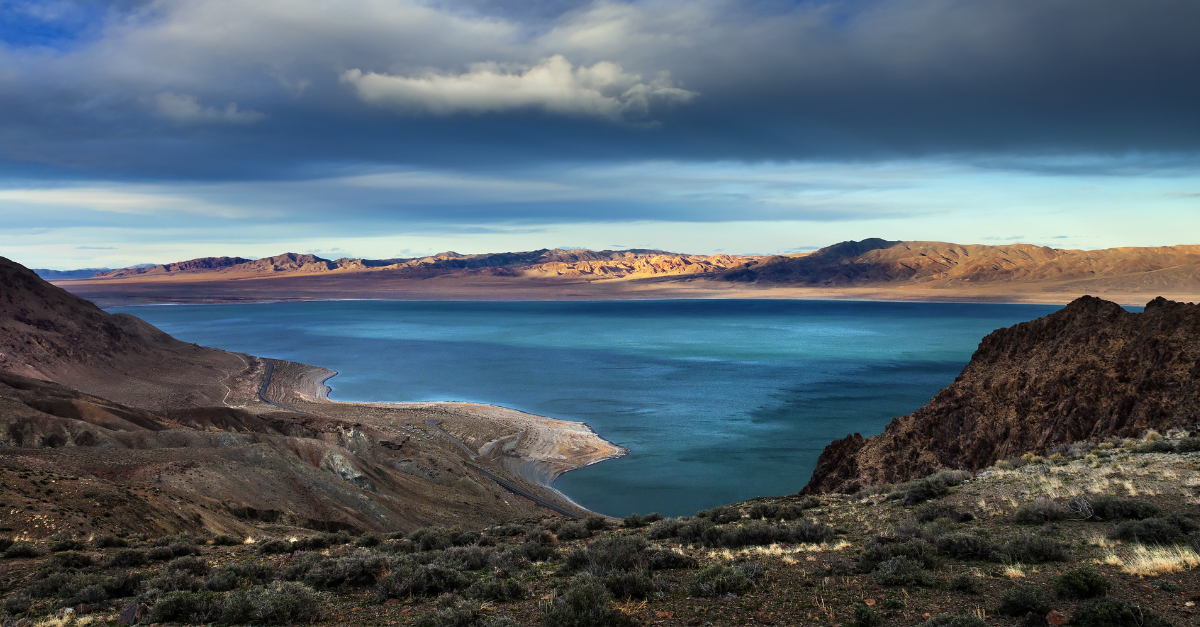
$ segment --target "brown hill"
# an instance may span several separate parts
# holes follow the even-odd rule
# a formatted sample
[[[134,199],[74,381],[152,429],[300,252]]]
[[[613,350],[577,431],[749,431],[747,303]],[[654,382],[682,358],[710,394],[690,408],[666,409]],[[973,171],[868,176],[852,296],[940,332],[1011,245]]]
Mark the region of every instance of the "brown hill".
[[[805,493],[852,492],[869,485],[907,481],[944,468],[978,470],[1000,459],[1028,452],[1044,452],[1053,445],[1112,436],[1136,436],[1148,429],[1164,430],[1200,423],[1200,305],[1178,303],[1159,298],[1148,303],[1143,313],[1131,313],[1111,302],[1084,296],[1052,315],[989,333],[957,380],[915,413],[891,421],[883,433],[866,439],[857,433],[829,445],[822,454]]]
[[[220,381],[246,369],[248,364],[239,355],[180,342],[134,316],[107,313],[90,303],[44,281],[31,271],[0,256],[0,369],[35,378],[50,380],[93,394],[131,405],[154,408],[221,404],[228,390]]]
[[[721,275],[727,281],[831,287],[902,284],[941,288],[1003,283],[1057,283],[1119,281],[1129,286],[1148,287],[1154,285],[1193,290],[1200,286],[1200,246],[1176,246],[1145,248],[1116,248],[1090,251],[1057,249],[1023,244],[998,246],[953,244],[942,242],[905,242],[868,239],[840,243],[801,257],[768,257]]]

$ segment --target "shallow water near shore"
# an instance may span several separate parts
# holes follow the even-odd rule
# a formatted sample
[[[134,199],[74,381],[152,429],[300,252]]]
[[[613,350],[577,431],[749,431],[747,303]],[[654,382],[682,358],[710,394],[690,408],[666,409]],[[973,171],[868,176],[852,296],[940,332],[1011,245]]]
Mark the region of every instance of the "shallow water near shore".
[[[110,310],[134,314],[184,341],[335,369],[330,398],[342,401],[470,401],[496,404],[554,418],[586,421],[599,435],[632,450],[628,456],[565,474],[554,486],[588,509],[616,516],[655,511],[678,516],[751,497],[793,493],[805,485],[824,445],[851,432],[874,435],[891,419],[919,408],[958,374],[984,336],[995,329],[1046,315],[1060,307],[1035,305],[751,300],[689,301],[457,302],[334,301],[221,305],[124,307]]]

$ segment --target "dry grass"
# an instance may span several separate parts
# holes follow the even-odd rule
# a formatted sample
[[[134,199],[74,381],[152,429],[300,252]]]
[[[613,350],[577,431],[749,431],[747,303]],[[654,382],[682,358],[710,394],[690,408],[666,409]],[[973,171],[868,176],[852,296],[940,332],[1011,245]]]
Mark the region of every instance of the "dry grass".
[[[1105,555],[1102,563],[1119,566],[1125,573],[1142,576],[1151,576],[1181,572],[1200,566],[1200,555],[1188,547],[1149,547],[1137,545],[1122,553],[1112,552]]]
[[[1012,564],[1006,565],[1003,571],[1003,575],[1011,579],[1024,578],[1026,577],[1025,568],[1021,563],[1014,563]]]

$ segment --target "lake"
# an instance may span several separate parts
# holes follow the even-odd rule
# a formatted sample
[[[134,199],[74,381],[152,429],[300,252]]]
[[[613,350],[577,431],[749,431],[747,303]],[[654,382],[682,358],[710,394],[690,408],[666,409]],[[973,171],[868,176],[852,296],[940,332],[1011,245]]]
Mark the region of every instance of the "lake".
[[[804,486],[824,445],[849,433],[876,434],[893,418],[916,410],[955,378],[986,333],[1056,311],[1058,306],[976,304],[757,300],[675,300],[669,301],[469,302],[328,301],[221,305],[123,307],[110,310],[135,314],[183,341],[334,369],[331,399],[346,401],[467,401],[491,403],[550,417],[588,422],[600,435],[631,450],[630,455],[563,475],[555,486],[586,508],[616,516],[656,511],[673,517],[752,497],[793,493]]]

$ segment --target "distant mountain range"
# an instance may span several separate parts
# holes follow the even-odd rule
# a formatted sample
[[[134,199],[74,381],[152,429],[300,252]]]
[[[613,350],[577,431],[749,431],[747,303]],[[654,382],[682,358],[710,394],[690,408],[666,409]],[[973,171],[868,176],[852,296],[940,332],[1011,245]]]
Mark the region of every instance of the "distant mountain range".
[[[274,299],[374,298],[387,299],[543,299],[749,297],[808,297],[1065,303],[1083,294],[1099,295],[1128,304],[1140,304],[1158,294],[1182,301],[1200,300],[1200,246],[1131,247],[1096,250],[1068,250],[1022,244],[994,246],[939,242],[868,239],[838,243],[811,253],[767,256],[693,255],[646,249],[619,250],[556,249],[467,255],[451,252],[416,258],[371,260],[355,258],[327,259],[309,254],[290,253],[255,260],[238,257],[208,257],[167,264],[101,271],[90,278],[65,281],[62,287],[106,305],[136,302],[219,302]]]
[[[92,278],[98,274],[110,271],[106,266],[101,268],[86,268],[70,270],[31,269],[37,276],[48,281]],[[152,267],[157,264],[139,264],[141,265],[131,266],[131,269],[145,268]]]

